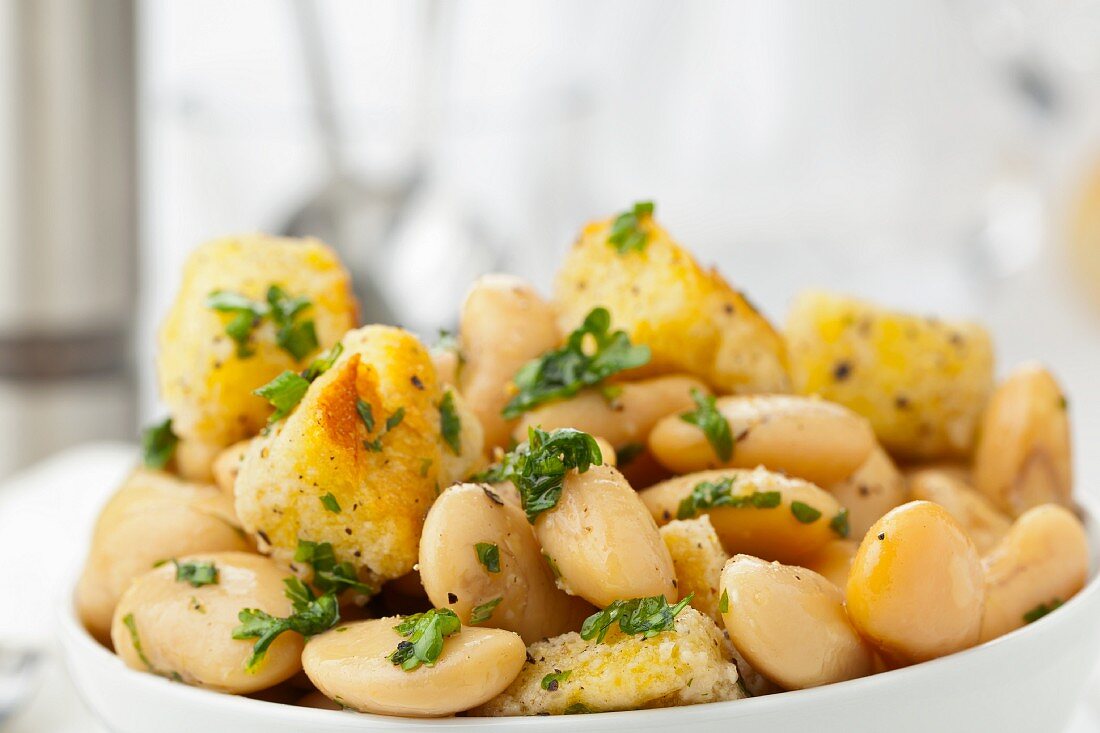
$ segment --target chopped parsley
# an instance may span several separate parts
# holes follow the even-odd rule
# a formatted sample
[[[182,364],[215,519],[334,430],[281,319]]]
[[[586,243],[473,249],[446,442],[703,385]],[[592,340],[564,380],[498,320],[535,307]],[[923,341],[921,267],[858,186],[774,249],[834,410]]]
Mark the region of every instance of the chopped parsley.
[[[692,600],[694,592],[671,607],[663,595],[625,600],[616,600],[602,610],[590,616],[584,621],[580,634],[583,640],[596,639],[596,643],[601,643],[610,627],[617,621],[621,631],[626,635],[642,634],[644,639],[648,639],[660,633],[675,630],[675,618]]]
[[[180,562],[173,560],[176,570],[176,581],[181,582],[186,582],[195,588],[218,583],[219,577],[218,571],[213,562]]]
[[[284,580],[285,587],[284,594],[292,601],[293,613],[287,617],[275,617],[259,609],[242,609],[237,616],[241,624],[232,630],[232,638],[240,640],[256,638],[251,655],[247,663],[247,670],[252,673],[263,659],[268,649],[278,636],[287,631],[293,631],[307,637],[321,633],[335,626],[339,619],[339,605],[334,592],[327,592],[319,597],[297,577],[291,577]]]
[[[422,665],[433,666],[442,653],[445,638],[459,632],[461,626],[458,616],[450,609],[432,609],[426,612],[414,614],[403,619],[394,629],[401,636],[405,638],[387,658],[395,665],[407,671],[412,671]]]
[[[704,434],[718,458],[724,462],[729,461],[733,453],[733,440],[728,420],[716,409],[716,398],[697,389],[692,389],[691,396],[697,406],[696,410],[681,414],[680,419],[699,428]]]
[[[645,443],[628,443],[616,449],[617,462],[620,467],[625,467],[631,463],[647,449]]]
[[[122,621],[128,630],[133,648],[139,659],[150,671],[153,671],[153,667],[144,652],[141,640],[136,627],[136,622],[132,613],[124,615]]]
[[[375,423],[371,405],[360,398],[356,399],[356,410],[368,433],[374,430]]]
[[[570,334],[564,346],[546,353],[526,363],[516,374],[513,381],[517,392],[502,409],[504,418],[513,419],[544,403],[574,396],[584,388],[597,385],[616,373],[649,363],[652,354],[646,345],[632,345],[626,332],[619,330],[610,333],[611,317],[607,308],[597,307],[587,315],[582,325]],[[595,346],[590,354],[585,351],[586,340],[590,337]]]
[[[1026,624],[1030,624],[1047,615],[1061,606],[1063,603],[1060,599],[1054,598],[1049,604],[1041,603],[1023,615],[1023,620]]]
[[[374,439],[363,440],[363,446],[368,450],[379,453],[382,449],[382,437],[402,422],[405,415],[405,407],[400,407],[385,420],[383,428]],[[372,432],[376,424],[371,405],[360,398],[356,399],[356,409],[368,433]]]
[[[801,501],[792,501],[790,508],[792,514],[798,522],[805,524],[809,524],[818,520],[822,515],[821,511]]]
[[[642,222],[652,216],[655,207],[652,201],[635,202],[631,209],[618,215],[612,224],[608,238],[608,244],[616,249],[620,256],[632,251],[643,252],[647,243],[647,234],[640,226]]]
[[[576,469],[578,473],[585,473],[591,465],[601,465],[603,459],[598,443],[591,435],[571,428],[558,429],[549,433],[533,427],[528,429],[528,441],[505,455],[501,462],[474,477],[475,481],[492,483],[509,480],[518,488],[523,508],[529,521],[533,523],[541,513],[555,507],[560,499],[564,478],[568,470]]]
[[[479,562],[491,573],[500,573],[500,566],[499,547],[493,543],[479,542],[474,545],[475,552]]]
[[[330,492],[320,497],[321,503],[326,510],[333,513],[341,513],[341,507],[335,496]]]
[[[677,519],[689,519],[695,517],[702,510],[724,507],[739,508],[749,507],[763,509],[778,508],[782,499],[780,491],[754,491],[750,494],[738,495],[732,493],[732,488],[735,482],[735,477],[725,477],[716,482],[704,481],[694,486],[689,494],[682,499],[677,510]]]
[[[276,344],[299,362],[319,347],[313,320],[298,320],[299,316],[312,305],[305,296],[292,297],[279,285],[273,284],[268,287],[265,302],[252,300],[238,293],[217,290],[210,293],[205,300],[206,306],[220,313],[232,315],[225,327],[226,334],[234,341],[238,358],[249,358],[256,352],[251,343],[253,334],[266,317],[271,320],[276,330]]]
[[[267,290],[267,299],[271,317],[276,327],[276,344],[292,356],[296,361],[300,361],[319,347],[313,320],[298,321],[296,317],[312,306],[309,299],[304,297],[291,297],[280,286],[272,284]]]
[[[323,592],[330,592],[338,594],[349,588],[353,588],[367,595],[374,594],[375,590],[370,586],[359,581],[355,568],[351,562],[337,562],[332,544],[328,542],[315,542],[299,539],[294,556],[294,562],[308,563],[314,570],[313,584]]]
[[[151,426],[145,429],[142,434],[142,446],[143,462],[146,467],[159,470],[164,468],[172,458],[178,445],[179,439],[172,430],[172,418],[167,418],[162,422]]]
[[[562,576],[560,569],[556,562],[550,555],[543,551],[542,556],[546,562],[552,574],[555,579],[560,579]]]
[[[315,358],[305,370],[300,373],[286,370],[252,393],[267,400],[275,409],[268,421],[269,425],[280,420],[292,411],[305,395],[310,384],[333,365],[343,351],[343,345],[338,342],[331,349]]]
[[[456,456],[461,454],[461,419],[456,410],[453,390],[447,389],[444,394],[439,406],[441,422],[441,434],[445,442]]]
[[[471,609],[469,621],[470,625],[482,623],[490,619],[494,610],[502,601],[503,597],[498,597],[485,603],[478,605]]]
[[[728,612],[730,603],[728,593],[724,588],[719,600],[718,609],[719,613],[724,613]]]
[[[564,709],[563,714],[567,715],[578,714],[586,714],[594,712],[586,705],[577,701]]]
[[[571,670],[559,670],[555,669],[555,671],[544,676],[540,683],[542,689],[548,691],[553,692],[558,690],[561,683],[567,681],[571,674]]]
[[[850,531],[849,512],[847,508],[842,508],[830,521],[829,527],[842,538],[848,538]]]

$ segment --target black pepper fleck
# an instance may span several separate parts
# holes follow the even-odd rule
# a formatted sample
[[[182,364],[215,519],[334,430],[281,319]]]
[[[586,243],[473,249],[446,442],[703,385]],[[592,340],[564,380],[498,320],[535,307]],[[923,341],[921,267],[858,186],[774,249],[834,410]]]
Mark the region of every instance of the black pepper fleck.
[[[458,597],[456,594],[452,593],[449,592],[447,596],[448,598],[448,602],[451,603],[455,603],[458,601]]]
[[[877,539],[881,541],[885,539],[885,533],[883,532],[884,533],[880,533],[877,535]]]
[[[852,371],[852,365],[847,361],[839,361],[834,367],[833,372],[833,376],[836,381],[844,381],[849,377]]]
[[[411,384],[419,390],[424,390],[424,385],[420,378],[416,375],[411,376]]]

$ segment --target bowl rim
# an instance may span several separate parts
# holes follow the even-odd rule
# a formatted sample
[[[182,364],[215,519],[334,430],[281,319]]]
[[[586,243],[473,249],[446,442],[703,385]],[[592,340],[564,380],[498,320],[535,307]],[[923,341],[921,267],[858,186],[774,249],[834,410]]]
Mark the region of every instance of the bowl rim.
[[[859,678],[817,687],[733,700],[674,707],[594,713],[601,725],[629,727],[630,721],[652,723],[690,722],[690,718],[745,717],[796,702],[812,704],[840,694],[869,694],[885,685],[904,685],[906,680],[996,653],[1020,640],[1039,636],[1059,623],[1058,619],[1068,619],[1100,593],[1100,505],[1090,497],[1077,496],[1075,507],[1086,528],[1090,554],[1089,581],[1077,594],[1054,612],[991,641],[936,659]],[[88,656],[98,665],[113,665],[122,677],[138,687],[178,696],[208,709],[252,710],[258,715],[275,712],[286,722],[306,724],[325,724],[354,729],[417,727],[459,728],[513,725],[518,721],[531,726],[559,726],[574,718],[563,716],[526,716],[415,718],[298,706],[224,693],[179,683],[127,667],[120,658],[93,638],[80,621],[75,606],[73,582],[63,593],[56,614],[67,667],[72,670],[72,655]],[[82,698],[86,692],[77,683]]]

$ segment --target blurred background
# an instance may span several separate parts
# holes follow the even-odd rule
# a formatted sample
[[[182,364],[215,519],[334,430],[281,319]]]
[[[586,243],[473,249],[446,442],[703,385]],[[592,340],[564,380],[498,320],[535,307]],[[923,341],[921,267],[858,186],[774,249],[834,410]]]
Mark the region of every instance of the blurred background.
[[[153,341],[189,250],[214,235],[251,231],[318,235],[337,247],[356,275],[367,320],[397,322],[426,335],[451,324],[466,286],[477,273],[505,268],[548,288],[559,257],[583,222],[651,197],[663,221],[703,262],[715,264],[779,322],[793,293],[811,284],[852,292],[916,311],[981,318],[997,335],[1001,369],[1030,357],[1052,364],[1073,399],[1081,464],[1100,434],[1100,356],[1100,0],[840,0],[832,2],[482,1],[216,0],[0,0],[0,425],[0,478],[63,447],[89,439],[130,438],[159,411],[152,381]]]

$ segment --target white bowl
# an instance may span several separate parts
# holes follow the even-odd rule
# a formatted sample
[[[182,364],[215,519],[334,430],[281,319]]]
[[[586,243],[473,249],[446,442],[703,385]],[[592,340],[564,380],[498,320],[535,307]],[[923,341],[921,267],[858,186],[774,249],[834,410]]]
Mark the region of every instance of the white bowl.
[[[1090,539],[1092,572],[1087,587],[1069,602],[1035,623],[982,646],[933,661],[856,680],[818,688],[737,701],[663,709],[555,717],[410,719],[304,708],[210,692],[131,670],[89,636],[79,623],[69,598],[60,606],[59,637],[72,678],[89,707],[116,733],[277,733],[472,729],[568,731],[667,730],[678,726],[692,733],[728,732],[745,733],[903,733],[996,731],[1000,733],[1044,733],[1064,730],[1094,666],[1100,645],[1100,584],[1096,572],[1100,533],[1095,506],[1087,504],[1083,510]]]

